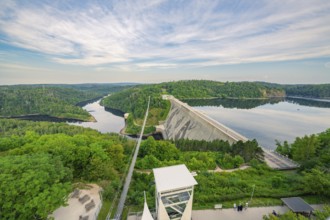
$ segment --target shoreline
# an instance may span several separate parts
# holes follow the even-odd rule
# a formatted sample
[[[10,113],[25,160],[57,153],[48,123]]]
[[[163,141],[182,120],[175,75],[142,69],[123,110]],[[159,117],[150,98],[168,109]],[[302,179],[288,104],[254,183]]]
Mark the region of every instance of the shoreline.
[[[323,99],[310,97],[306,97],[292,96],[287,96],[284,98],[287,98],[300,99],[313,101],[326,102],[330,102],[330,99]]]
[[[96,119],[92,116],[89,118],[92,120],[86,120],[71,118],[62,118],[60,117],[52,116],[45,114],[27,114],[27,115],[9,116],[0,116],[0,119],[18,119],[22,120],[39,121],[58,122],[96,122]]]
[[[288,98],[297,99],[301,99],[315,101],[326,102],[330,102],[330,99],[323,98],[309,97],[291,96],[274,96],[270,97],[256,98],[252,98],[228,97],[216,97],[198,98],[192,98],[178,99],[183,101],[186,100],[208,100],[217,99],[221,99],[226,100],[224,99],[235,100],[260,100],[277,99],[284,99]]]
[[[188,100],[207,100],[218,99],[222,99],[226,100],[224,99],[235,100],[261,100],[276,99],[280,99],[284,98],[283,99],[287,97],[288,96],[273,96],[269,97],[264,97],[256,98],[258,97],[253,98],[241,97],[213,97],[197,98],[186,98],[182,99],[176,98],[181,101]]]

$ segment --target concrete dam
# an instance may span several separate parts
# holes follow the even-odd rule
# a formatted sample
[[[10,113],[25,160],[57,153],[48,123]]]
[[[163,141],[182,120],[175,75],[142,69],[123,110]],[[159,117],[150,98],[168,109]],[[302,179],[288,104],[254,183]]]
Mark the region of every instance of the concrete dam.
[[[181,139],[204,140],[209,141],[219,139],[227,141],[232,144],[240,140],[243,141],[247,141],[248,139],[231,129],[223,125],[218,122],[186,104],[175,98],[170,96],[167,96],[171,103],[171,108],[168,116],[164,124],[164,131],[163,133],[164,139],[170,139],[174,140]]]
[[[171,108],[167,118],[164,123],[160,128],[162,132],[164,139],[176,140],[180,139],[203,140],[210,141],[218,139],[222,140],[227,141],[231,144],[240,141],[246,142],[249,139],[233,130],[204,114],[170,95],[164,95],[162,98],[167,99],[171,102]],[[299,165],[287,158],[272,151],[263,148],[265,161],[270,167],[277,169],[290,169],[297,168]]]

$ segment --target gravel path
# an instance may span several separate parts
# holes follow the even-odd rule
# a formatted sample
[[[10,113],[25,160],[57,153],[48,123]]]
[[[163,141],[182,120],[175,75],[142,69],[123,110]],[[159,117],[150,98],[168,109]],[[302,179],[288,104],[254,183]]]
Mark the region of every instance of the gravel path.
[[[69,197],[68,202],[68,206],[58,208],[51,216],[56,220],[79,220],[79,216],[84,216],[82,217],[88,216],[89,218],[87,219],[92,220],[96,218],[96,215],[99,211],[101,207],[101,202],[99,192],[101,188],[98,185],[94,184],[88,184],[92,188],[88,189],[81,189],[79,195],[75,198]],[[91,208],[88,212],[85,207],[88,203],[90,203],[91,202],[92,199],[94,201],[95,207]],[[83,203],[79,202],[79,198],[81,198],[85,196],[85,195],[89,195],[89,199]]]

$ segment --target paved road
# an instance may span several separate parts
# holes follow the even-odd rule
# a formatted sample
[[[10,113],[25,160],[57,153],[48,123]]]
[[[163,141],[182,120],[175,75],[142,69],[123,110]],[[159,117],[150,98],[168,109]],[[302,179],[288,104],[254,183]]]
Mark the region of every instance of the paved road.
[[[274,211],[279,214],[283,214],[290,210],[285,206],[271,206],[267,207],[255,207],[249,208],[247,209],[239,212],[233,209],[213,210],[193,210],[192,213],[192,219],[195,220],[217,220],[221,219],[228,220],[242,220],[240,219],[249,220],[261,220],[263,219],[263,215],[267,215],[272,213],[274,209]],[[322,209],[322,205],[313,205],[311,206],[315,209]]]
[[[125,201],[127,196],[128,191],[132,176],[138,153],[139,151],[140,145],[142,138],[148,115],[150,102],[150,97],[149,97],[147,109],[146,111],[144,120],[140,136],[138,140],[137,144],[132,160],[129,170],[127,175],[122,193],[118,204],[117,211],[115,215],[115,219],[118,220],[120,220],[124,206]]]
[[[268,149],[263,149],[264,153],[264,158],[268,166],[275,169],[280,169],[284,170],[287,169],[291,169],[299,167],[299,165],[293,161],[275,152],[267,150]]]
[[[214,210],[216,209],[202,210],[193,210],[192,213],[192,220],[243,220],[241,219],[248,220],[262,220],[264,215],[268,215],[272,213],[274,209],[274,211],[279,214],[283,214],[290,210],[285,206],[270,206],[266,207],[253,207],[245,209],[243,209],[243,211],[238,212],[237,210],[231,209],[222,209]],[[129,220],[141,220],[141,218],[142,212],[138,214],[140,215],[131,215],[126,219]],[[316,210],[321,210],[323,206],[323,205],[310,205]]]

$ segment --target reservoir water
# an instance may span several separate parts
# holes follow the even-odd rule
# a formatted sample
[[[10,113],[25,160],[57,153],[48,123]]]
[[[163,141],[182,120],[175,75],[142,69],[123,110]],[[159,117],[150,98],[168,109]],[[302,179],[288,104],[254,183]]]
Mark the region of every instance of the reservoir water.
[[[330,102],[322,102],[314,100],[306,100],[289,98],[284,100],[277,99],[273,100],[226,100],[222,99],[210,100],[184,100],[190,105],[212,118],[229,127],[250,139],[256,139],[261,146],[270,149],[276,149],[276,144],[275,140],[282,142],[286,140],[290,143],[294,141],[296,137],[301,137],[305,135],[318,133],[330,128]]]
[[[97,101],[86,105],[82,108],[87,111],[95,118],[97,122],[80,122],[70,123],[68,124],[83,126],[83,127],[87,127],[98,130],[102,133],[111,133],[109,132],[119,133],[122,128],[124,128],[125,124],[124,118],[116,115],[108,111],[106,111],[104,107],[100,105],[100,100]]]

